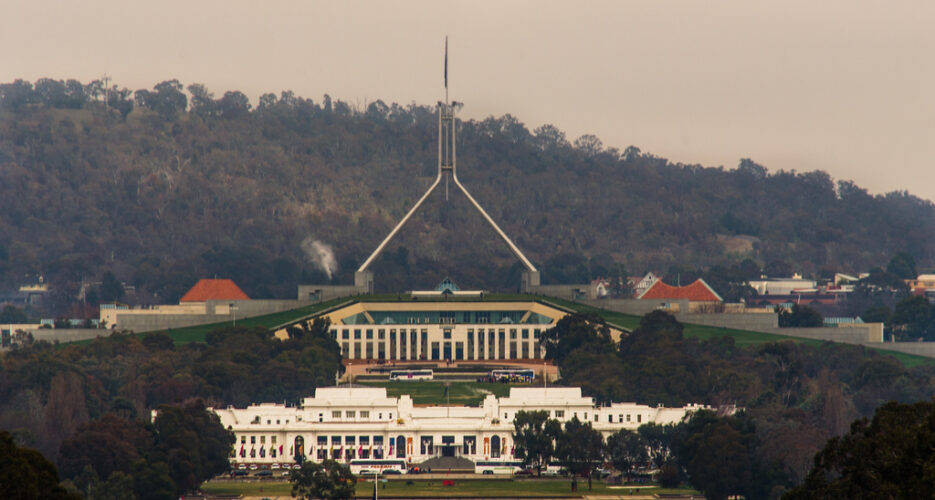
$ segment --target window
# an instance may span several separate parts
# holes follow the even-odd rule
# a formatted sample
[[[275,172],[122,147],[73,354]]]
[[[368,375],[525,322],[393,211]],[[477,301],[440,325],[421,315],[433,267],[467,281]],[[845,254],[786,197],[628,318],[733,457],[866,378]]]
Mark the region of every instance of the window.
[[[521,332],[521,338],[524,339],[528,339],[529,337],[529,330],[527,329],[522,329]]]
[[[598,422],[599,418],[599,416],[600,415],[596,414],[594,416],[594,422]],[[610,418],[608,419],[612,419],[611,415]]]
[[[451,330],[447,329],[443,331],[443,339],[448,340],[449,340],[452,338],[452,334]]]
[[[621,423],[625,422],[624,421],[624,417],[623,414],[621,414],[617,417],[619,417],[618,421]]]
[[[385,331],[384,329],[380,329],[379,331],[378,329],[378,339],[382,340],[385,339]]]
[[[327,447],[327,436],[318,436],[317,439],[317,445],[320,447]]]
[[[278,425],[280,424],[280,420],[278,418],[276,421],[277,426]]]
[[[251,436],[250,438],[250,442],[251,444],[255,444],[256,442],[256,436]]]
[[[539,339],[540,337],[540,329],[535,329],[533,332],[533,338],[535,339]]]
[[[360,411],[360,418],[365,419],[369,419],[369,411]]]
[[[587,420],[588,418],[588,413],[586,412],[584,412],[584,417],[583,415],[584,420]]]
[[[626,422],[630,422],[631,420],[631,416],[632,415],[628,414],[626,416]]]
[[[395,444],[395,454],[396,458],[406,458],[406,443],[403,434],[396,437],[395,441],[391,439],[390,444],[391,451],[393,450]]]
[[[638,414],[637,417],[637,423],[640,423],[641,421],[642,414]]]
[[[434,453],[433,440],[433,436],[422,436],[420,440],[420,450],[422,455],[426,455],[426,454],[430,455]]]
[[[507,420],[508,418],[508,413],[504,413],[504,420]]]
[[[564,418],[564,410],[555,410],[555,418]]]
[[[349,330],[347,329],[343,329],[342,332],[342,339],[347,340],[349,339]]]
[[[349,419],[351,419],[355,418],[356,414],[356,411],[345,411],[345,417]]]
[[[510,339],[516,339],[517,337],[517,330],[515,329],[510,329]]]
[[[378,419],[381,420],[383,419],[382,415],[384,414],[380,413],[378,415]]]
[[[332,418],[339,419],[341,418],[342,412],[340,411],[332,411]]]
[[[491,458],[499,458],[501,453],[501,441],[500,437],[495,435],[491,439],[491,447],[490,454]]]
[[[613,417],[612,415],[608,415],[608,422],[611,423],[613,422]]]
[[[271,421],[269,418],[267,421],[268,426],[269,425],[271,425]]]
[[[360,329],[355,329],[354,332],[354,340],[361,339],[361,333],[362,333]]]
[[[367,331],[366,329],[366,339],[370,339],[371,341],[373,338],[373,331],[372,329],[368,329]]]
[[[271,444],[275,445],[277,441],[277,437],[275,436],[271,436],[270,439]]]
[[[356,437],[354,436],[345,436],[345,445],[355,445],[356,443]]]

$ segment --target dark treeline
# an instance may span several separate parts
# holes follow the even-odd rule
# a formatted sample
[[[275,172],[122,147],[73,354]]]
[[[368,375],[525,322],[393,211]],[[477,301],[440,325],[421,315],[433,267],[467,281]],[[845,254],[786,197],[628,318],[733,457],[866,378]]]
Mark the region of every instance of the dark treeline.
[[[61,475],[88,498],[173,498],[198,486],[204,480],[226,470],[233,437],[221,428],[218,420],[204,411],[205,406],[222,407],[265,401],[296,403],[319,386],[331,384],[343,369],[338,346],[327,333],[327,322],[316,321],[309,330],[291,329],[289,340],[279,341],[268,330],[231,327],[208,334],[206,342],[178,345],[165,333],[136,336],[117,334],[88,343],[57,346],[42,342],[16,348],[0,356],[0,430],[8,431],[23,446],[34,448],[56,464]],[[99,491],[135,492],[111,497]],[[160,416],[150,424],[150,411],[157,408]]]
[[[638,436],[615,444],[637,450],[645,446],[658,451],[634,460],[661,468],[671,467],[712,498],[741,494],[749,498],[774,498],[804,481],[815,456],[829,439],[846,433],[855,419],[872,417],[876,409],[888,401],[911,403],[930,399],[935,382],[935,366],[929,364],[908,368],[894,358],[858,347],[827,342],[816,348],[789,340],[755,347],[740,347],[729,337],[703,341],[682,336],[682,326],[671,316],[658,310],[643,317],[639,328],[614,345],[598,317],[568,316],[543,335],[548,357],[557,361],[566,384],[580,387],[599,401],[636,401],[646,404],[680,405],[693,402],[709,404],[720,410],[740,408],[740,413],[722,419],[706,412],[684,425],[668,430],[654,426],[642,429]]]
[[[332,247],[336,255],[335,281],[350,283],[352,272],[425,189],[435,172],[437,123],[432,107],[374,102],[359,107],[325,96],[318,102],[286,92],[263,95],[255,108],[242,92],[230,91],[217,98],[202,85],[167,81],[139,90],[43,79],[0,84],[0,198],[5,202],[0,224],[0,286],[10,288],[41,273],[54,285],[53,305],[60,313],[73,302],[81,282],[100,282],[109,271],[121,282],[135,285],[139,301],[174,301],[200,277],[231,277],[254,297],[292,297],[297,283],[329,281],[308,248],[315,239]],[[461,178],[497,221],[543,270],[543,282],[582,282],[595,277],[656,270],[673,274],[740,265],[747,258],[760,270],[792,270],[814,275],[861,271],[883,264],[899,251],[907,251],[924,270],[933,265],[935,222],[932,204],[901,191],[875,196],[848,181],[836,182],[824,172],[770,171],[746,158],[733,170],[672,163],[631,146],[621,151],[588,134],[572,141],[553,125],[529,129],[511,115],[460,122],[459,139]],[[463,197],[454,195],[448,204],[438,192],[376,264],[377,288],[386,291],[432,286],[449,274],[462,286],[509,290],[518,286],[520,266]]]

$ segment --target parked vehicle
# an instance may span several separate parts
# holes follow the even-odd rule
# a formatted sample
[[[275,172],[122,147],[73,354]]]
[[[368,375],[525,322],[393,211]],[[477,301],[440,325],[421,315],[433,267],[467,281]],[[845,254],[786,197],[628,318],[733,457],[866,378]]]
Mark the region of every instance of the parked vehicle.
[[[256,477],[270,477],[273,475],[272,471],[268,470],[260,470],[253,475]]]

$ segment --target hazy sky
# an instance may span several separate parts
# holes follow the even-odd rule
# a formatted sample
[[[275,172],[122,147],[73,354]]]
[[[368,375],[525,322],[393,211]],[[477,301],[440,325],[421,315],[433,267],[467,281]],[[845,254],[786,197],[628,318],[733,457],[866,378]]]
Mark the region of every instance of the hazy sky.
[[[46,77],[94,80],[106,73],[119,85],[138,90],[170,78],[204,84],[219,97],[225,90],[242,90],[255,101],[261,93],[285,90],[319,101],[323,93],[361,106],[371,101],[430,104],[444,97],[442,70],[444,36],[449,35],[449,84],[451,98],[465,103],[461,117],[479,119],[511,113],[531,129],[548,122],[565,131],[570,139],[589,132],[621,150],[630,144],[673,161],[733,168],[746,156],[774,171],[823,169],[836,179],[851,179],[875,193],[902,190],[935,200],[935,1],[696,1],[440,2],[194,1],[76,1],[2,0],[0,7],[0,82]]]

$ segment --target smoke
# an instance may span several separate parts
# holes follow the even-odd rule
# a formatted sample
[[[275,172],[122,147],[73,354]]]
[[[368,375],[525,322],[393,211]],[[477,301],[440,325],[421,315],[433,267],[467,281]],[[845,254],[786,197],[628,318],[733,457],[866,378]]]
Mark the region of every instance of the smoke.
[[[301,242],[300,246],[305,254],[307,260],[313,263],[323,271],[327,276],[330,281],[339,268],[332,248],[328,245],[311,237],[307,237]]]

